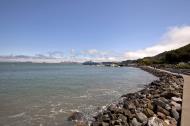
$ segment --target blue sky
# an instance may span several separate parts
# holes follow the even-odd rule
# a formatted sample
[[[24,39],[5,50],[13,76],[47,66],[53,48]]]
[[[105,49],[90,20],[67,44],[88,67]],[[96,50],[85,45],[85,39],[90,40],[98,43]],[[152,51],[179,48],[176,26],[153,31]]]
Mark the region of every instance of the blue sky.
[[[176,28],[179,30],[189,27],[190,23],[190,0],[159,0],[155,1],[151,0],[79,0],[0,0],[0,55],[32,55],[41,54],[46,55],[53,52],[62,52],[65,56],[74,51],[74,52],[78,54],[82,52],[90,53],[94,51],[96,54],[100,52],[113,52],[109,55],[117,55],[140,50],[156,45],[162,40],[164,36]]]

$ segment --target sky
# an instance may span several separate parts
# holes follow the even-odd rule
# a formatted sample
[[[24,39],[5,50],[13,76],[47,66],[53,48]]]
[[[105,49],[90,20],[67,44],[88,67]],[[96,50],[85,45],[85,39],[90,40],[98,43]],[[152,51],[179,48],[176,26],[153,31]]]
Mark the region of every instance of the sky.
[[[10,58],[37,59],[61,59],[61,61],[78,60],[83,61],[87,60],[106,61],[116,61],[141,58],[147,56],[152,56],[164,51],[175,49],[190,43],[190,0],[159,0],[155,1],[151,0],[89,0],[0,0],[0,56],[4,59]]]

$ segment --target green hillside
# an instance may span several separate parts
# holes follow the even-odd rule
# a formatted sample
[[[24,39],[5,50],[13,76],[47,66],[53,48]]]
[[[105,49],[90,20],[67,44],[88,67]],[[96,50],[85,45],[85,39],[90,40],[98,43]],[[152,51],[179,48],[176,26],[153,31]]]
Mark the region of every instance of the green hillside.
[[[186,62],[186,63],[190,61],[190,44],[187,45],[178,49],[164,52],[153,57],[146,57],[142,59],[137,60],[137,63],[142,64],[148,65],[153,64],[177,64],[181,62]]]

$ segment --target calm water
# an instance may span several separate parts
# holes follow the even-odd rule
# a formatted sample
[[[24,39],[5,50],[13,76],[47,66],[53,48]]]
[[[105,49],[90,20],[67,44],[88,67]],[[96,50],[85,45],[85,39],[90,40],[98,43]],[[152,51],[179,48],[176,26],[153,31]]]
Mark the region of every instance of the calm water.
[[[131,68],[125,67],[119,68],[76,65],[54,64],[43,64],[21,63],[0,63],[0,125],[3,126],[69,126],[70,124],[66,121],[69,114],[73,111],[78,110],[84,112],[87,116],[91,116],[95,110],[96,112],[98,106],[102,106],[112,102],[118,98],[123,94],[136,91],[141,88],[146,84],[156,79],[154,76],[137,68]]]

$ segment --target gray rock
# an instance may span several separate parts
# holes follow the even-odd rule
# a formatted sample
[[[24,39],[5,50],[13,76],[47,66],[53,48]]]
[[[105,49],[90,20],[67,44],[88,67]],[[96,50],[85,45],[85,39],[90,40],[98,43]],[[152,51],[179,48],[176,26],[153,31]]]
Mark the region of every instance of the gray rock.
[[[182,107],[180,106],[182,105],[173,101],[172,100],[170,104],[176,108],[176,110],[181,111]]]
[[[166,119],[166,118],[165,114],[161,113],[162,112],[157,112],[157,116],[161,119],[164,119],[162,120]]]
[[[164,126],[164,122],[160,119],[156,117],[151,117],[150,119],[149,117],[148,124],[147,126]]]
[[[161,97],[160,96],[160,100],[167,104],[169,104],[169,100],[165,99],[167,98]]]
[[[122,121],[120,122],[126,122],[127,121],[127,117],[121,114],[120,113],[118,119]]]
[[[179,118],[179,113],[177,112],[175,108],[172,108],[171,113],[173,117],[174,117],[177,122]]]
[[[170,115],[170,112],[166,110],[159,106],[157,106],[157,112],[159,112],[163,113],[168,116]]]
[[[109,123],[103,122],[102,121],[102,126],[109,126]]]
[[[170,99],[176,102],[182,102],[182,99],[179,97],[173,97]]]
[[[124,108],[131,110],[132,109],[136,109],[136,105],[135,107],[134,103],[126,101],[124,103]]]
[[[171,99],[171,97],[179,97],[180,95],[180,94],[176,92],[169,89],[168,91],[164,91],[161,95],[163,97],[168,98],[166,99]]]
[[[138,121],[142,123],[147,121],[147,117],[144,113],[140,112],[137,112],[136,114]]]
[[[153,99],[153,104],[160,106],[164,108],[165,108],[166,104],[160,100],[158,99]]]
[[[81,121],[85,120],[85,119],[84,115],[80,112],[74,112],[68,117],[68,121]]]
[[[133,117],[132,123],[131,121],[132,126],[141,126],[141,123],[136,120],[138,119],[134,118]]]

